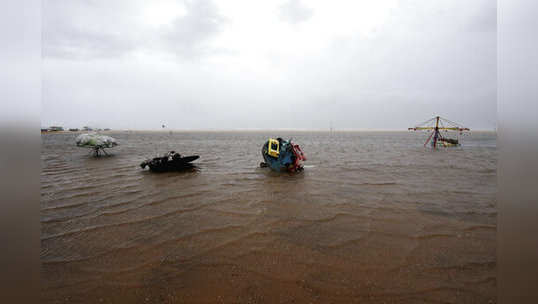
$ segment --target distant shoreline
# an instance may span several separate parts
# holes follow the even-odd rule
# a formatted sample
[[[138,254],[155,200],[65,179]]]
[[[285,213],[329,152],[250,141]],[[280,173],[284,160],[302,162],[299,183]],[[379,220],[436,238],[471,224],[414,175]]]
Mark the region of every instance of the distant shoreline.
[[[301,132],[338,133],[365,132],[412,132],[408,130],[394,129],[341,129],[337,130],[311,129],[177,129],[155,130],[134,129],[130,130],[124,129],[113,130],[89,131],[80,130],[76,131],[63,130],[65,131],[41,131],[41,133],[81,133],[98,132],[102,133],[119,132],[150,132],[159,133],[178,132],[180,133],[195,132],[193,133],[210,132],[220,133],[225,132],[250,132],[254,133],[259,132]],[[467,132],[482,132],[497,133],[496,130],[479,129],[475,130],[471,129],[472,130]]]

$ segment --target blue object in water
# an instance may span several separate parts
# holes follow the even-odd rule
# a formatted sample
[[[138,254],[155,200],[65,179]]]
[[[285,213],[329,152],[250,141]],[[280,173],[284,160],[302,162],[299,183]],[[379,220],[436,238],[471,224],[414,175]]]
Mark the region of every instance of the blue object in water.
[[[293,172],[302,170],[303,168],[299,161],[303,160],[304,158],[301,151],[298,160],[298,153],[297,148],[300,152],[300,149],[292,144],[291,140],[287,141],[278,138],[275,140],[270,138],[263,146],[261,151],[265,162],[260,165],[263,167],[270,167],[273,171],[282,172],[288,171],[289,172]],[[277,153],[270,153],[269,144],[278,141],[278,145],[275,144],[278,150],[278,156],[273,156]]]

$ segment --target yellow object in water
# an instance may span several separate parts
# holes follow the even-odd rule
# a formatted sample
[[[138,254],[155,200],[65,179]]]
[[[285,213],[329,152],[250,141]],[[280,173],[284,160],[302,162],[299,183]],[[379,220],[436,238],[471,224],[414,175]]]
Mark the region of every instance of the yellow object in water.
[[[279,141],[275,139],[271,138],[269,138],[268,145],[268,155],[273,157],[278,158],[279,154]]]

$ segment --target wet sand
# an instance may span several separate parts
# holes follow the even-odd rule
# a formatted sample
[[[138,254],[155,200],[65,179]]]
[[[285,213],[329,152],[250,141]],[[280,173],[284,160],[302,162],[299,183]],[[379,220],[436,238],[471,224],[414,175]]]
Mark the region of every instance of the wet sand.
[[[41,223],[42,303],[437,303],[496,303],[496,137],[494,133],[476,132],[463,138],[463,147],[433,151],[421,145],[428,135],[403,132],[287,132],[106,132],[119,141],[120,146],[110,150],[114,156],[95,158],[74,144],[75,133],[42,134]],[[269,136],[293,137],[308,157],[305,172],[296,175],[276,174],[258,167],[261,160],[260,148]],[[174,149],[184,155],[200,154],[197,172],[151,174],[137,166],[145,158]]]

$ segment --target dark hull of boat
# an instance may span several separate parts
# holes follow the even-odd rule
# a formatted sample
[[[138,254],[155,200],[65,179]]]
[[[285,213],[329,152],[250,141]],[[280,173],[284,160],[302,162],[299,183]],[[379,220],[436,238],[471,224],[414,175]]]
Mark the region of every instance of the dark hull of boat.
[[[193,164],[189,163],[174,163],[176,164],[156,165],[148,164],[149,169],[154,172],[161,172],[182,171],[195,168],[197,167]]]
[[[177,159],[155,158],[152,160],[147,160],[140,164],[143,169],[148,166],[151,171],[156,172],[160,172],[181,171],[196,168],[194,164],[190,163],[200,157],[196,155],[192,155],[194,156],[190,156],[182,157]]]

